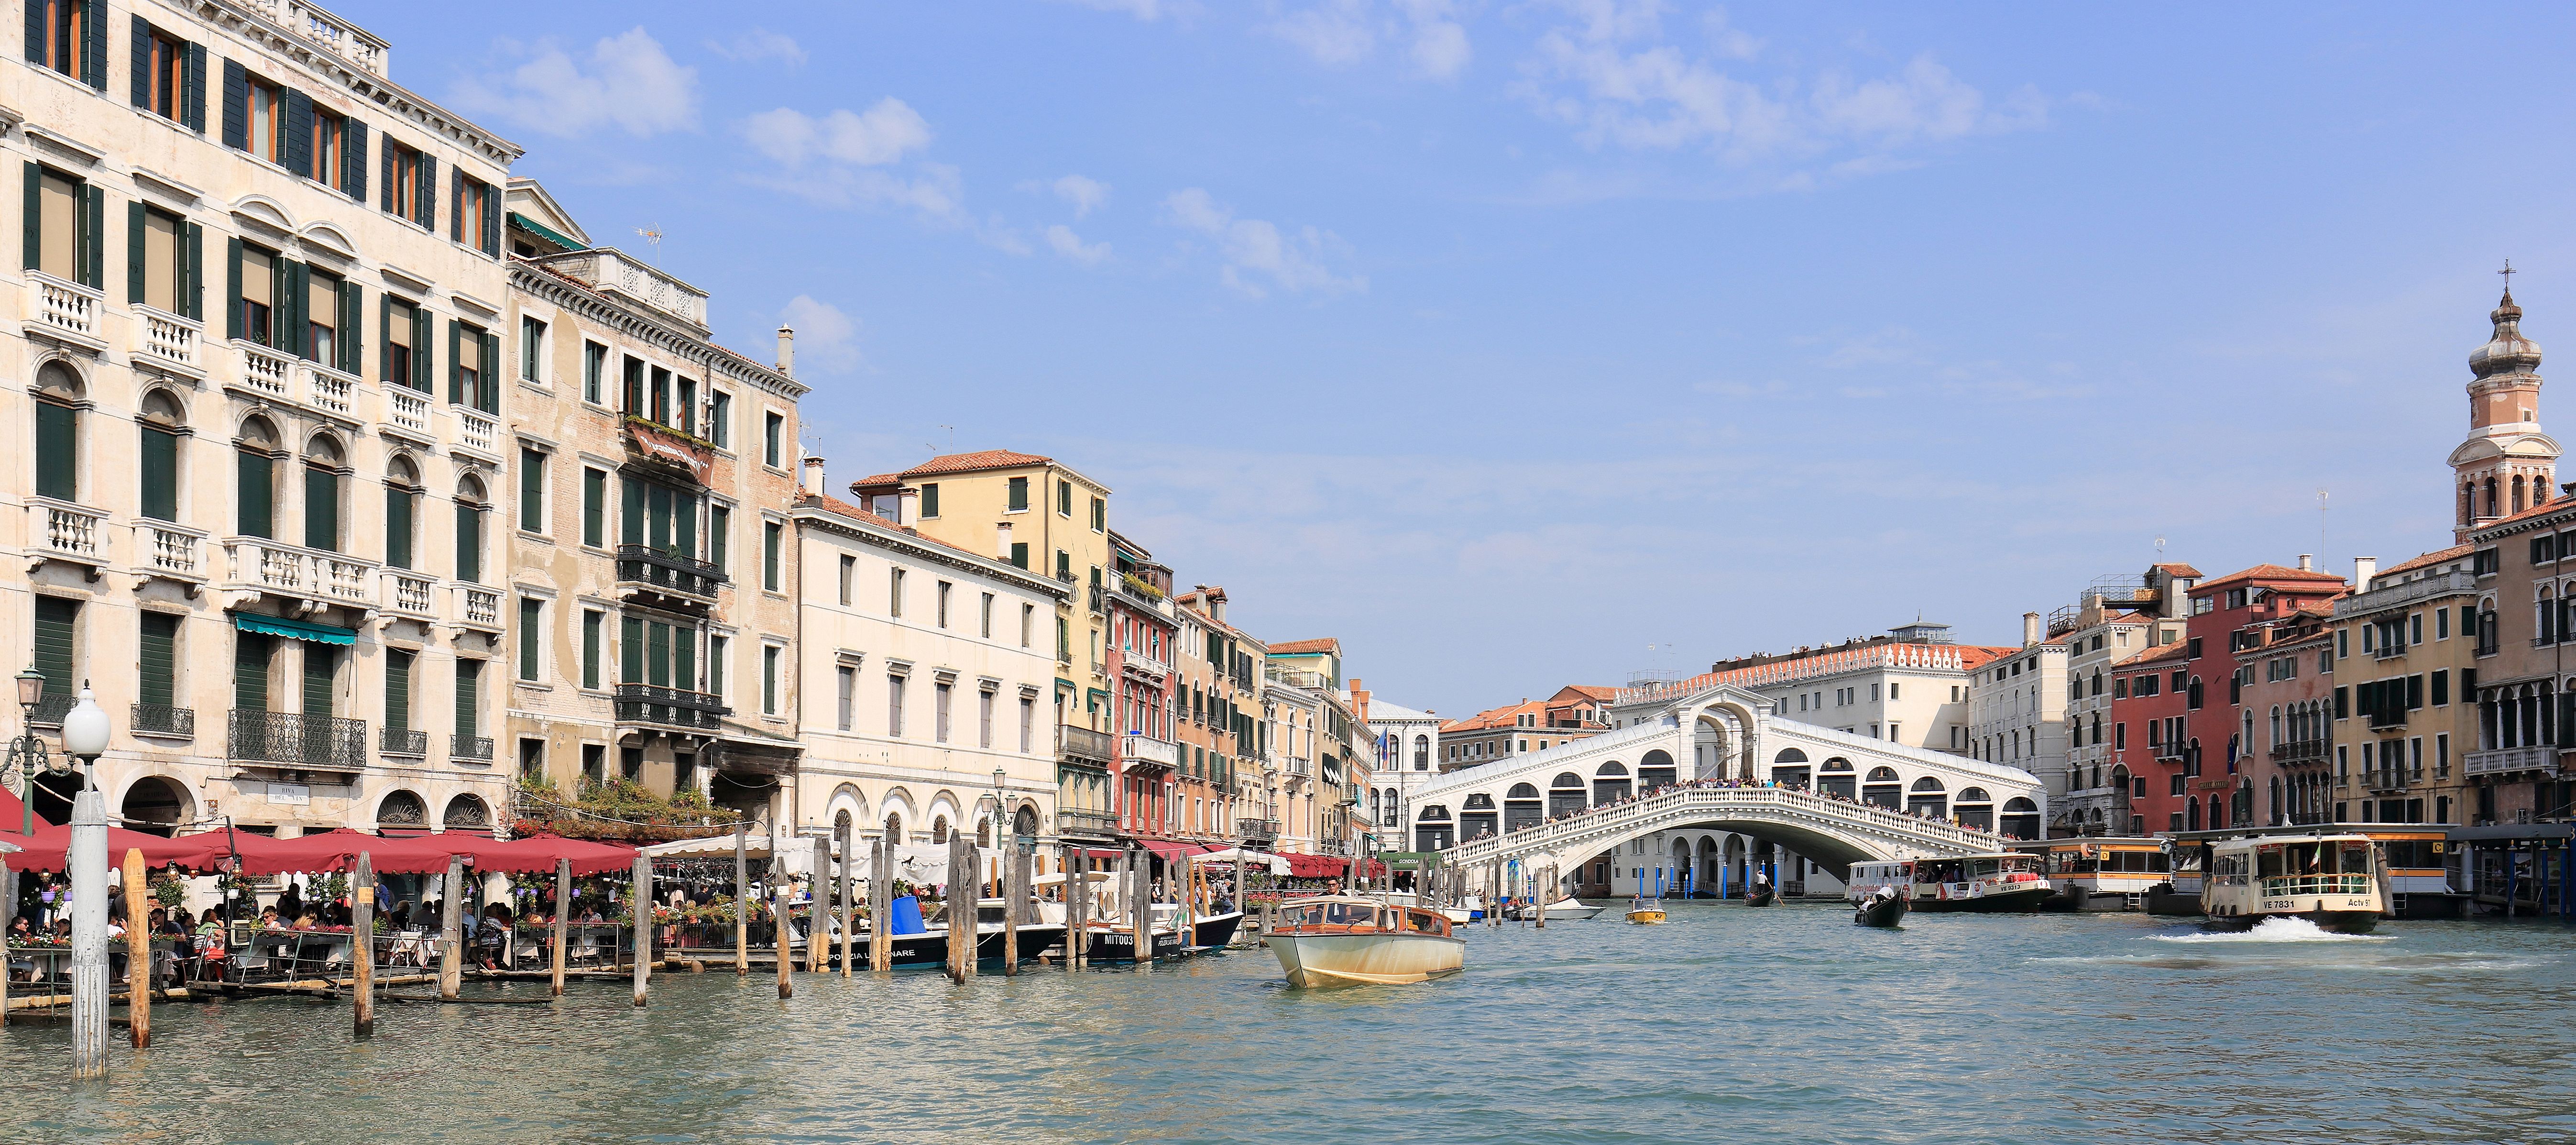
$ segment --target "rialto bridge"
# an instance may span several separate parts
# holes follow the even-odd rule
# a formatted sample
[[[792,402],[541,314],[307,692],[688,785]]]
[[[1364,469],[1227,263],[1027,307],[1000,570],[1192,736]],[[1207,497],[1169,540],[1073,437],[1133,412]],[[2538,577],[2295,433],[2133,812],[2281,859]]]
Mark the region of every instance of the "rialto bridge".
[[[1415,848],[1442,851],[1444,864],[1469,867],[1516,862],[1520,868],[1555,867],[1571,880],[1591,882],[1591,868],[1607,866],[1625,894],[1633,871],[1652,866],[1712,889],[1725,870],[1737,886],[1746,872],[1795,856],[1845,879],[1851,862],[1984,852],[2002,848],[2006,837],[2038,838],[2046,809],[2043,783],[2026,771],[1786,720],[1770,714],[1768,700],[1751,692],[1720,684],[1655,707],[1628,709],[1623,727],[1562,746],[1452,772],[1413,790],[1406,811]]]

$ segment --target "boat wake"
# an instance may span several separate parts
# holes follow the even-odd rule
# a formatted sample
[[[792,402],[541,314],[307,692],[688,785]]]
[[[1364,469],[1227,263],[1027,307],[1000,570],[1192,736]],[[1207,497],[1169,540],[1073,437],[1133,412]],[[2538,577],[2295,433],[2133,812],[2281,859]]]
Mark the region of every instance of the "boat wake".
[[[2328,931],[2307,918],[2268,918],[2243,932],[2205,932],[2186,934],[2150,936],[2155,941],[2179,943],[2301,943],[2389,942],[2391,936],[2345,934]]]

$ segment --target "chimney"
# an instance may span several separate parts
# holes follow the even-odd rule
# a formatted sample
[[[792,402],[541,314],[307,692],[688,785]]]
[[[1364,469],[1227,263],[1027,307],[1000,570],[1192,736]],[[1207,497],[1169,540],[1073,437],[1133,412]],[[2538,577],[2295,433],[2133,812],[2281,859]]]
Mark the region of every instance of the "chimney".
[[[825,459],[809,455],[803,459],[801,492],[811,495],[822,495],[826,490],[824,471]]]
[[[794,376],[794,358],[793,331],[791,327],[783,324],[777,330],[777,358],[776,367],[779,372],[790,376]]]
[[[2299,554],[2297,561],[2297,568],[2301,571],[2314,571],[2313,556],[2309,554]]]
[[[2035,646],[2041,642],[2042,635],[2041,614],[2035,611],[2027,611],[2023,616],[2023,628],[2022,647]]]
[[[996,559],[1006,563],[1011,560],[1013,543],[1012,541],[1013,527],[1008,521],[997,524],[997,544]]]
[[[896,523],[907,528],[917,526],[919,517],[919,488],[910,485],[898,486],[896,494],[897,504],[897,514]]]
[[[2376,574],[2376,556],[2363,556],[2352,559],[2354,567],[2352,592],[2357,593],[2369,591],[2371,581]]]
[[[1204,598],[1210,611],[1211,618],[1219,623],[1226,623],[1227,596],[1221,585],[1207,590]]]

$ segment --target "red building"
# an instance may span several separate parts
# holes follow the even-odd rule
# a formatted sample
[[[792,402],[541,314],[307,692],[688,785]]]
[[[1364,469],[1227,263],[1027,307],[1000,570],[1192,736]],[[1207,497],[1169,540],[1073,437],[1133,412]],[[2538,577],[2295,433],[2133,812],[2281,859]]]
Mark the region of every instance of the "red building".
[[[1173,798],[1180,757],[1172,695],[1178,628],[1170,598],[1171,572],[1113,530],[1110,534],[1116,566],[1106,597],[1109,626],[1105,663],[1111,687],[1112,718],[1109,730],[1118,738],[1113,782],[1119,795],[1117,811],[1121,836],[1145,842],[1159,856],[1180,853],[1169,837],[1178,833]]]
[[[2188,643],[2179,640],[2140,651],[2112,665],[2110,787],[2128,786],[2128,819],[2125,826],[2112,828],[2112,833],[2140,835],[2155,831],[2184,829],[2184,769],[2189,690]]]
[[[2185,725],[2183,755],[2162,785],[2175,805],[2167,809],[2164,830],[2198,830],[2256,822],[2248,753],[2254,743],[2253,710],[2244,704],[2243,692],[2266,653],[2263,636],[2272,626],[2344,594],[2344,578],[2307,569],[2265,564],[2198,583],[2191,591],[2191,613],[2186,626]]]

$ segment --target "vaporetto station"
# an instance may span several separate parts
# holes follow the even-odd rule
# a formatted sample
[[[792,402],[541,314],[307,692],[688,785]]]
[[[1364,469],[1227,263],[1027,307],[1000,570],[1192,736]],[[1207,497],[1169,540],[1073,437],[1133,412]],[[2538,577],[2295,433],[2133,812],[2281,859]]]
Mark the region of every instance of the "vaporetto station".
[[[1571,892],[1598,895],[1654,893],[1659,870],[1667,886],[1686,882],[1700,890],[1739,889],[1754,872],[1768,872],[1786,894],[1839,895],[1853,862],[1982,853],[2002,849],[2007,838],[2037,838],[2046,813],[2044,784],[2026,771],[1787,720],[1759,694],[1721,683],[1691,692],[1638,690],[1612,709],[1614,730],[1566,745],[1454,772],[1414,789],[1406,812],[1416,849],[1441,851],[1446,865],[1479,868],[1500,864],[1563,871]]]

